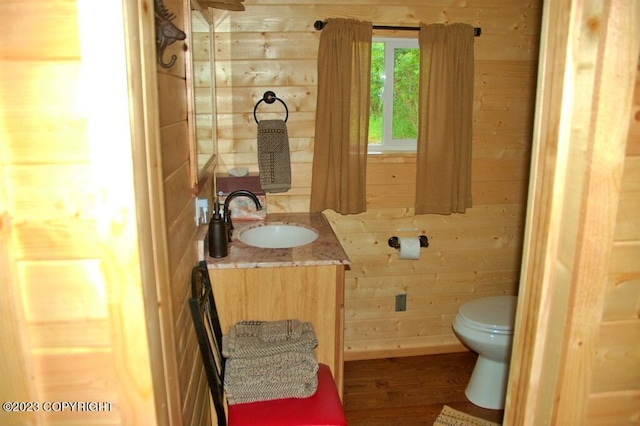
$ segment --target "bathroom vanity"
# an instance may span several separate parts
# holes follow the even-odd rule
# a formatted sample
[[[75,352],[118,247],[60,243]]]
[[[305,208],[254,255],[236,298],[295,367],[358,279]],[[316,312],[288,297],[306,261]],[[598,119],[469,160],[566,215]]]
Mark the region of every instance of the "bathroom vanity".
[[[330,366],[341,396],[343,377],[343,317],[344,271],[349,260],[325,217],[320,213],[285,213],[281,214],[268,214],[265,221],[234,221],[233,239],[229,246],[229,256],[219,259],[209,258],[205,229],[199,239],[199,252],[207,262],[215,298],[224,334],[233,323],[244,320],[278,320],[294,318],[312,323],[319,342],[316,351],[317,361]],[[317,239],[310,243],[290,248],[260,248],[241,242],[238,237],[244,229],[274,224],[293,224],[312,229],[318,233]]]

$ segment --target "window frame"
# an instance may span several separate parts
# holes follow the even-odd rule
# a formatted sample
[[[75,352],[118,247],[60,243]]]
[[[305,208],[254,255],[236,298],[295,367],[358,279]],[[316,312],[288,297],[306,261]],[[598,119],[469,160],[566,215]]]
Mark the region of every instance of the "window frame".
[[[394,50],[400,48],[412,48],[419,49],[418,38],[402,37],[372,37],[372,43],[385,43],[384,68],[383,75],[384,85],[382,107],[383,123],[382,144],[368,144],[368,154],[380,154],[389,152],[414,153],[417,151],[417,139],[392,139],[392,125],[386,123],[392,123],[393,119],[393,101],[394,79]]]

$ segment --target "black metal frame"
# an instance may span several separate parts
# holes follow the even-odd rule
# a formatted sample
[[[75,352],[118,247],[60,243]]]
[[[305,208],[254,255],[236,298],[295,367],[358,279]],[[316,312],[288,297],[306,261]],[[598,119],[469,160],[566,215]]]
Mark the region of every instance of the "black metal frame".
[[[206,261],[201,261],[197,266],[193,268],[191,278],[192,296],[189,300],[189,305],[206,373],[209,386],[217,416],[219,426],[227,426],[224,404],[224,390],[223,381],[225,365],[225,359],[222,354],[222,331],[209,276]]]

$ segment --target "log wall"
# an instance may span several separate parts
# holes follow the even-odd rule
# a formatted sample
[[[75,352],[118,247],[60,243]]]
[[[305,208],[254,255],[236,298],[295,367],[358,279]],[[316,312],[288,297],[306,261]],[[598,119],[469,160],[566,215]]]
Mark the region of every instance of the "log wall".
[[[313,21],[330,17],[347,17],[389,25],[414,25],[418,22],[464,22],[482,28],[482,36],[475,39],[475,76],[473,152],[473,208],[463,215],[413,215],[415,154],[370,155],[367,174],[367,213],[347,216],[326,212],[353,264],[345,280],[345,359],[463,350],[450,326],[460,304],[480,296],[517,293],[526,204],[542,1],[480,0],[472,3],[444,0],[425,2],[410,0],[391,2],[385,0],[340,2],[247,0],[245,12],[229,12],[216,25],[215,46],[216,99],[219,172],[241,165],[258,172],[256,153],[256,124],[252,112],[265,91],[272,90],[289,106],[288,131],[291,149],[293,184],[289,193],[268,195],[268,211],[308,211],[314,136],[317,81],[317,52],[320,33],[313,28]],[[417,261],[398,260],[396,251],[387,246],[388,237],[426,234],[432,243]],[[262,103],[258,109],[258,119],[282,118],[284,109]],[[407,312],[394,312],[395,293],[407,293]],[[380,31],[379,35],[399,35]]]

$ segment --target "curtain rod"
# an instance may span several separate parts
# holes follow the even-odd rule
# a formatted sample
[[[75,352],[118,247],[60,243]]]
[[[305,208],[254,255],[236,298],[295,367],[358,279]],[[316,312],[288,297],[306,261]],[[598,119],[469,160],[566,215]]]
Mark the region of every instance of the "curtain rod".
[[[399,26],[374,25],[373,25],[373,29],[397,30],[402,30],[406,31],[409,30],[413,31],[421,29],[419,28],[421,27]],[[314,22],[314,28],[317,30],[322,30],[327,23],[322,21],[318,20]],[[474,36],[479,37],[482,29],[479,27],[474,27]]]

